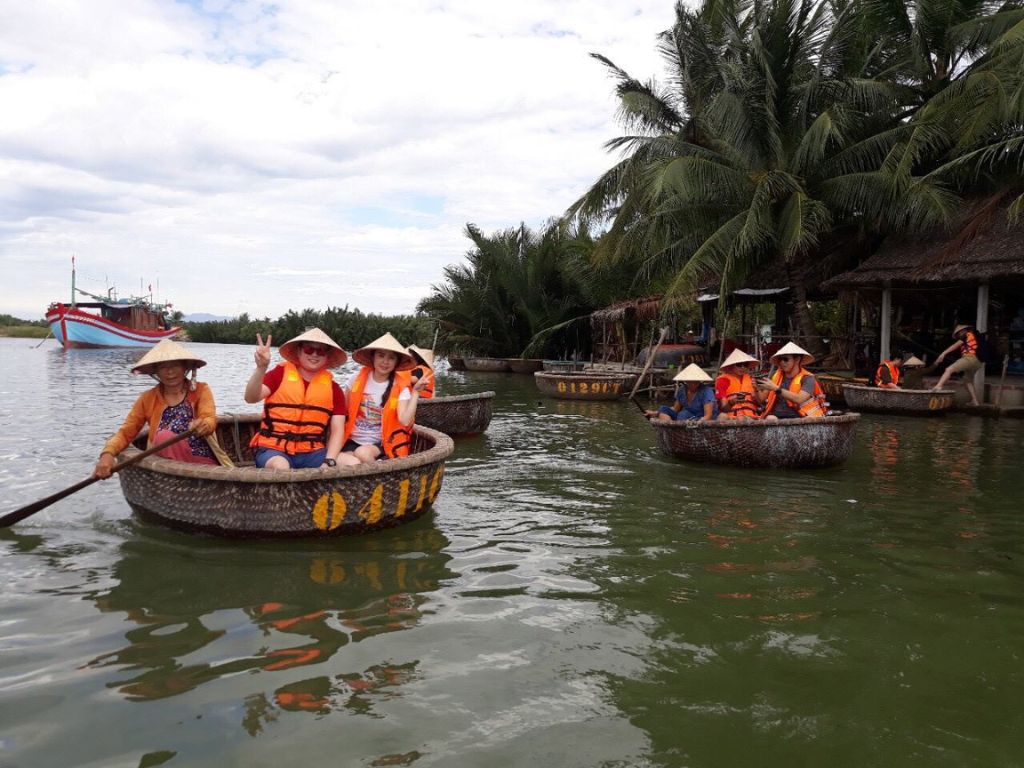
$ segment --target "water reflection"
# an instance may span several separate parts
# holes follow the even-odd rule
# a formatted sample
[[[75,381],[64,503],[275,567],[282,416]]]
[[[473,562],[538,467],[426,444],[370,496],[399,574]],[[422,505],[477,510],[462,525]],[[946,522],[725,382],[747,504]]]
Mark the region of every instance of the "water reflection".
[[[447,567],[446,537],[428,520],[347,549],[308,552],[297,546],[277,545],[228,546],[204,540],[182,540],[156,532],[124,542],[112,573],[117,584],[90,597],[103,613],[122,613],[131,626],[124,634],[126,645],[88,660],[83,669],[111,669],[121,673],[106,684],[130,701],[150,701],[180,695],[212,681],[238,674],[314,669],[320,673],[292,680],[269,691],[246,696],[244,726],[254,736],[275,712],[284,710],[322,715],[335,709],[372,715],[372,696],[387,693],[414,677],[419,661],[394,666],[386,661],[359,669],[334,671],[341,665],[335,658],[344,646],[417,626],[441,581],[455,576]]]

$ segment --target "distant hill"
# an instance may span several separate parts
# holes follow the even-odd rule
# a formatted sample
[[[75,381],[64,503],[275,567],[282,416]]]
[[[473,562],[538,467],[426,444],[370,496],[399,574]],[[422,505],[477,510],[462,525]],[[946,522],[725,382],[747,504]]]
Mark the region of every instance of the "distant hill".
[[[217,315],[206,313],[190,313],[183,316],[183,322],[195,323],[223,321],[233,319],[230,317]]]

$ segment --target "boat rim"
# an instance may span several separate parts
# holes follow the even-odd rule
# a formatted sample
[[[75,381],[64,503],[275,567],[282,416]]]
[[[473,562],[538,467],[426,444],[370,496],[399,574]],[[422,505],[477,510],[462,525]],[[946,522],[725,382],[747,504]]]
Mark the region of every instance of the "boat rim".
[[[780,427],[789,428],[822,425],[835,425],[855,422],[861,419],[861,414],[857,412],[848,412],[842,414],[820,417],[780,419],[776,421],[731,419],[727,420],[705,421],[695,420],[666,422],[655,417],[649,418],[649,423],[656,428],[671,429],[760,429]]]
[[[416,425],[413,431],[435,441],[430,449],[403,457],[353,466],[339,466],[332,468],[291,469],[281,470],[258,468],[254,466],[230,467],[190,463],[165,458],[154,455],[141,460],[134,466],[164,475],[225,482],[241,482],[255,484],[269,484],[329,481],[343,481],[349,478],[384,475],[434,464],[446,460],[454,451],[454,440],[443,432]],[[131,445],[122,452],[128,459],[142,451]]]
[[[436,396],[432,398],[419,401],[418,407],[429,406],[430,403],[448,403],[473,400],[493,399],[496,394],[494,391],[485,391],[478,393],[473,393],[457,395]]]
[[[849,388],[858,392],[863,392],[895,394],[927,394],[935,396],[944,395],[955,395],[957,391],[950,389],[943,389],[939,390],[927,389],[892,388],[874,387],[864,385],[844,384],[843,389]]]

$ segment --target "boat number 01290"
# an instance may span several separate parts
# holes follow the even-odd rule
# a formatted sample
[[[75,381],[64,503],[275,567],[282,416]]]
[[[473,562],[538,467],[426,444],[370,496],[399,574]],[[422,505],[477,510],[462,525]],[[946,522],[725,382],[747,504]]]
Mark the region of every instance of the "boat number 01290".
[[[597,394],[619,393],[621,386],[621,381],[607,382],[569,382],[559,381],[557,384],[557,390],[561,393],[567,392],[571,393],[588,394],[586,393]]]
[[[438,468],[432,477],[427,473],[417,478],[406,478],[397,483],[398,493],[393,509],[384,509],[384,483],[378,483],[365,502],[356,511],[357,519],[367,525],[377,524],[386,515],[397,520],[407,514],[420,512],[426,503],[432,503],[439,491],[444,471],[443,466]],[[319,496],[311,511],[312,520],[317,529],[327,531],[335,529],[345,521],[349,506],[342,494],[336,491],[331,491]],[[410,500],[414,495],[416,499],[410,511]]]

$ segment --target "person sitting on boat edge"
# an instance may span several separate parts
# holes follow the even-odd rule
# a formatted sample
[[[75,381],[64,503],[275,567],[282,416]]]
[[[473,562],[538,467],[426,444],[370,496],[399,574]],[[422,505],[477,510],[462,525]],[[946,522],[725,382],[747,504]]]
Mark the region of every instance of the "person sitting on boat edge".
[[[901,356],[897,354],[892,359],[886,360],[882,360],[876,371],[874,383],[877,388],[896,389],[900,387],[900,370],[903,364],[903,360]]]
[[[218,444],[216,437],[216,409],[212,392],[207,384],[196,381],[196,370],[207,363],[177,342],[165,339],[148,351],[131,370],[133,374],[149,374],[159,383],[137,398],[120,429],[105,444],[94,470],[96,477],[106,478],[111,475],[117,457],[138,435],[145,424],[149,426],[147,448],[192,428],[196,434],[157,453],[161,457],[193,463],[232,466],[232,462]]]
[[[709,384],[713,379],[695,363],[691,363],[676,375],[672,380],[684,383],[676,390],[675,401],[672,406],[661,406],[656,410],[645,410],[645,415],[649,418],[655,417],[663,421],[685,421],[689,420],[712,421],[718,416],[718,405],[714,391]]]
[[[343,449],[337,461],[347,464],[371,463],[382,457],[395,458],[407,455],[410,451],[416,407],[421,393],[432,377],[422,376],[412,386],[409,371],[415,367],[415,360],[389,332],[372,342],[353,352],[353,359],[363,366],[347,381],[348,415],[345,425]]]
[[[964,385],[970,397],[970,405],[975,406],[980,405],[975,389],[973,379],[974,375],[983,365],[978,356],[978,340],[977,331],[971,326],[963,324],[956,326],[952,334],[956,342],[939,354],[935,362],[940,363],[949,354],[955,351],[959,351],[961,357],[945,369],[933,390],[944,389],[951,376],[961,371],[964,375]]]
[[[768,392],[762,415],[765,420],[814,417],[821,417],[827,415],[828,404],[825,400],[824,393],[813,374],[804,370],[803,366],[815,361],[813,356],[793,342],[789,342],[769,358],[778,368],[769,379],[761,378],[755,379],[755,386]]]
[[[271,356],[271,336],[264,342],[258,333],[255,355],[255,368],[246,386],[244,400],[249,403],[264,401],[263,419],[251,442],[257,467],[271,469],[298,469],[336,466],[343,439],[346,402],[344,394],[329,370],[343,364],[348,358],[347,353],[319,328],[313,328],[281,345],[279,352],[284,361],[268,372]]]
[[[759,363],[756,359],[736,347],[721,365],[719,375],[715,381],[715,393],[719,407],[719,419],[758,419],[760,404],[750,371]]]
[[[411,345],[406,349],[416,362],[417,367],[412,369],[409,373],[411,379],[410,384],[414,382],[419,378],[426,376],[428,381],[420,392],[420,399],[432,399],[435,395],[434,355],[433,350],[419,347],[415,345]]]

